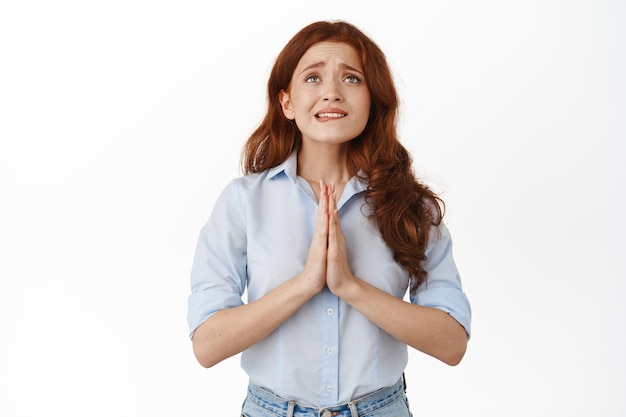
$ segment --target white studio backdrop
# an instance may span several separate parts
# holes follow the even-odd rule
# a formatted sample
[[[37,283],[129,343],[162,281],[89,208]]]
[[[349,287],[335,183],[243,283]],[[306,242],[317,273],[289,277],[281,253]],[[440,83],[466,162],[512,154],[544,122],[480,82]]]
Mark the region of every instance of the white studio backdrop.
[[[238,416],[247,381],[236,356],[206,370],[194,360],[185,322],[190,267],[197,236],[220,190],[239,172],[239,149],[264,112],[266,79],[275,56],[295,32],[318,19],[345,19],[364,29],[387,53],[402,98],[400,137],[413,154],[417,173],[443,196],[448,208],[446,220],[455,240],[455,256],[474,310],[473,336],[462,364],[451,368],[413,350],[407,372],[410,402],[416,416],[625,416],[626,387],[625,226],[626,3],[618,1],[485,1],[313,3],[308,2],[38,1],[0,2],[0,416],[13,417],[51,415],[78,416]]]

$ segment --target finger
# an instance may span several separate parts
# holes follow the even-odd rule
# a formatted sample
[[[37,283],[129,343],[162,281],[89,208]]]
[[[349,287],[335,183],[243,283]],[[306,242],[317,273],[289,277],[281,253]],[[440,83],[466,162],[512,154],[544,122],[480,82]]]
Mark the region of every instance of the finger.
[[[329,241],[332,241],[333,243],[337,243],[337,239],[340,237],[341,231],[341,226],[339,222],[339,218],[336,200],[335,199],[334,193],[329,195],[328,199],[329,201],[328,207],[329,225]],[[333,186],[330,190],[332,191]]]
[[[329,208],[328,206],[328,213],[332,216],[337,210],[337,205],[335,191],[335,187],[333,183],[328,191],[329,194],[328,199]]]
[[[321,180],[320,180],[319,184],[320,190],[318,200],[318,213],[325,212],[327,212],[328,209],[327,204],[328,206],[328,201],[327,194],[325,191],[325,186]]]
[[[320,240],[326,244],[327,239],[328,235],[328,218],[329,202],[327,186],[320,180],[320,189],[318,205],[317,219],[316,230],[316,234]]]

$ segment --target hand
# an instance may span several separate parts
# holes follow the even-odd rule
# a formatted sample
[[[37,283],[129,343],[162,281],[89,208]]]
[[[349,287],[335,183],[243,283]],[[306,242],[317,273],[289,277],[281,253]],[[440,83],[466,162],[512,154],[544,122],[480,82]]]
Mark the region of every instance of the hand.
[[[305,284],[305,288],[315,294],[321,291],[324,287],[326,283],[328,233],[329,229],[329,187],[324,184],[320,180],[320,194],[316,222],[316,226],[304,269],[299,277]]]
[[[351,273],[348,261],[345,239],[341,226],[336,200],[334,186],[331,186],[328,198],[328,245],[326,275],[326,283],[331,292],[339,296],[342,290],[345,290],[351,283],[355,282],[356,277]]]

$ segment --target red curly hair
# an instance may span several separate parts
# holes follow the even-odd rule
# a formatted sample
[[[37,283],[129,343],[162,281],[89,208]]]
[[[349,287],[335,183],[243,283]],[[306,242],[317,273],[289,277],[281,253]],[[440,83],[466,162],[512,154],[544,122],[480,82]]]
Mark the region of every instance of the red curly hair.
[[[432,226],[437,226],[442,222],[444,203],[437,195],[415,177],[412,167],[412,157],[398,139],[396,122],[399,102],[395,86],[384,54],[375,42],[353,25],[343,21],[319,21],[304,27],[287,44],[277,58],[270,74],[267,88],[268,110],[263,120],[244,145],[242,152],[241,163],[244,174],[260,172],[279,165],[293,153],[300,150],[302,143],[301,133],[293,122],[284,116],[278,97],[281,90],[287,90],[299,60],[312,45],[324,41],[342,42],[353,46],[361,56],[366,81],[371,97],[370,117],[364,131],[356,138],[349,142],[347,162],[350,175],[357,175],[361,169],[366,176],[361,180],[367,181],[366,201],[372,209],[370,216],[377,226],[383,239],[393,253],[395,260],[408,272],[411,294],[427,280],[427,274],[422,265]]]

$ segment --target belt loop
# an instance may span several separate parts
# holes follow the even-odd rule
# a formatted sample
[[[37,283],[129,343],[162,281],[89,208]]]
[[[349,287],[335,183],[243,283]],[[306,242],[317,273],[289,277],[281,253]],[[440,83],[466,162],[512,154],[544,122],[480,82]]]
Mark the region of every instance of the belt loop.
[[[351,412],[351,417],[359,417],[358,414],[357,408],[355,403],[354,402],[350,402],[348,405]]]
[[[296,405],[295,401],[289,401],[288,404],[287,414],[286,417],[293,417],[294,415],[295,403]]]
[[[405,374],[403,371],[402,376],[404,392],[406,393],[407,391],[407,387]]]

